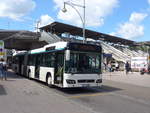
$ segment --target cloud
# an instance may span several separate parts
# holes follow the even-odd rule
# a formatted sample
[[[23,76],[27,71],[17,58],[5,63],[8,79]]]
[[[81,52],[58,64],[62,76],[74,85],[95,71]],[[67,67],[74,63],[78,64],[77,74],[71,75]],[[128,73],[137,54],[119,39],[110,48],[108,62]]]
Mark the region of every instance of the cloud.
[[[148,15],[144,13],[139,13],[136,12],[132,13],[128,21],[124,23],[119,25],[117,32],[110,33],[113,35],[117,35],[127,39],[131,39],[140,37],[144,35],[144,26],[140,24],[142,23],[142,22]]]
[[[54,20],[54,19],[48,15],[46,14],[47,15],[42,15],[40,18],[40,26],[38,27],[41,27],[49,24],[55,21]]]
[[[104,23],[105,16],[106,18],[113,10],[115,8],[118,6],[118,0],[109,0],[109,2],[106,0],[89,0],[87,1],[88,0],[84,1],[86,2],[86,26],[94,26],[94,27],[98,26],[102,26]],[[67,11],[66,13],[63,13],[60,9],[64,8],[63,7],[63,4],[64,0],[54,0],[54,1],[56,4],[56,6],[54,7],[58,8],[59,10],[57,17],[62,20],[67,21],[76,25],[80,25],[81,27],[82,23],[80,17],[77,13],[74,8],[73,9],[70,5],[66,5]],[[83,4],[83,0],[71,0],[71,3],[80,4],[82,5]],[[83,8],[78,7],[74,7],[80,12],[81,17],[83,18]]]
[[[148,0],[149,5],[150,4],[150,0]]]
[[[33,0],[4,0],[0,2],[0,17],[6,17],[16,20],[20,20],[21,18],[22,17],[29,13],[31,11],[35,8],[36,4]]]
[[[128,23],[123,23],[125,24],[120,25],[119,29],[117,33],[118,34],[122,37],[125,38],[130,39],[142,36],[143,34],[144,36],[144,27],[141,25],[137,25],[132,23],[126,22]]]
[[[148,15],[144,13],[139,13],[135,12],[131,14],[129,21],[132,23],[137,24],[144,20],[144,18]]]

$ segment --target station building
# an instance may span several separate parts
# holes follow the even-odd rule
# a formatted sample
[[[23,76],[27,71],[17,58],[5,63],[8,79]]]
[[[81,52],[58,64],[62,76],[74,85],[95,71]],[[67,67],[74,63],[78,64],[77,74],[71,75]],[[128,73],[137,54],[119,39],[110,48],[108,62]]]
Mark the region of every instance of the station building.
[[[24,50],[26,51],[37,48],[42,47],[47,44],[52,43],[59,41],[67,41],[80,42],[98,44],[102,45],[103,51],[103,63],[107,65],[110,61],[114,68],[117,62],[120,66],[120,70],[124,70],[124,65],[127,61],[131,61],[132,56],[133,57],[140,57],[138,56],[144,57],[149,55],[140,50],[134,49],[135,46],[138,46],[138,43],[131,40],[125,39],[107,34],[94,31],[93,30],[85,29],[85,38],[84,40],[82,36],[83,34],[83,29],[79,27],[58,22],[54,22],[50,24],[40,28],[40,32],[23,31],[9,30],[0,30],[0,40],[3,40],[5,44],[3,48],[10,49],[7,55],[6,55],[10,60],[13,53],[13,51],[10,52],[11,49],[15,49],[17,51]],[[12,53],[11,54],[11,55],[8,54]]]

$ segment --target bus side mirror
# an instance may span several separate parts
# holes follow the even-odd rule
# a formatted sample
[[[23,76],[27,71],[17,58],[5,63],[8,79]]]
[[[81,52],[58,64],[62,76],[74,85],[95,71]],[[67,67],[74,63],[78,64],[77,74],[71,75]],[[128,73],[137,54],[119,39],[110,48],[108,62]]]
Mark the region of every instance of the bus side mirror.
[[[70,50],[66,50],[66,56],[65,54],[66,61],[69,61],[70,59]]]

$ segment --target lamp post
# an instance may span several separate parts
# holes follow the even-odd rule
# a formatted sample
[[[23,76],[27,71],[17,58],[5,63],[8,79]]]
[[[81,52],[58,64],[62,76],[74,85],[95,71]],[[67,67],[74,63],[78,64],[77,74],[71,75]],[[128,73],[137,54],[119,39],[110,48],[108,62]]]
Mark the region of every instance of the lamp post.
[[[150,54],[149,50],[150,44],[146,43],[144,45],[146,46],[147,58],[148,64],[148,68],[150,66],[150,62],[149,57],[150,59],[150,55],[149,52]]]
[[[71,2],[64,2],[64,6],[62,10],[62,12],[65,12],[63,13],[67,12],[67,10],[65,6],[68,5],[70,5],[74,10],[75,8],[75,10],[78,14],[82,22],[83,30],[83,39],[84,37],[83,41],[84,43],[86,38],[85,35],[85,0],[83,0],[83,5],[75,4]],[[78,10],[77,10],[75,6],[83,8],[83,19],[82,17]]]
[[[39,26],[41,22],[41,20],[37,20],[36,23],[36,31],[38,34],[39,30]]]

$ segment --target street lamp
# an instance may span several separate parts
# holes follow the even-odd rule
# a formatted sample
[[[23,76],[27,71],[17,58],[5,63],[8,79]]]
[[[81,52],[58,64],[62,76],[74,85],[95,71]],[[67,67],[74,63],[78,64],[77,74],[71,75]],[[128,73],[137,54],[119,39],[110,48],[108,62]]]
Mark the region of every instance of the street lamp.
[[[76,4],[69,2],[64,2],[64,6],[62,10],[62,12],[65,12],[63,13],[67,12],[67,10],[65,6],[68,5],[70,5],[74,10],[75,8],[75,10],[78,14],[82,22],[83,28],[83,38],[84,38],[83,42],[84,42],[86,38],[85,35],[85,0],[83,0],[83,5]],[[82,17],[78,10],[77,10],[75,6],[83,8],[83,19]]]
[[[35,27],[37,34],[39,31],[39,26],[41,22],[41,20],[37,20],[36,23],[36,27]]]
[[[147,58],[148,64],[148,68],[150,66],[150,62],[149,58],[150,58],[149,50],[150,44],[148,43],[143,44],[146,46]]]

